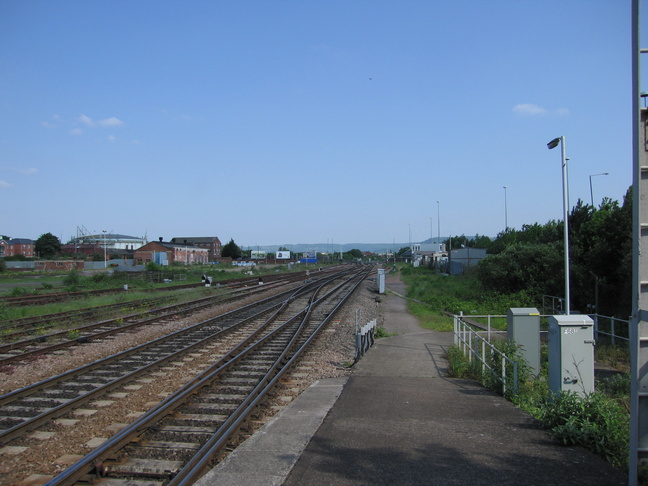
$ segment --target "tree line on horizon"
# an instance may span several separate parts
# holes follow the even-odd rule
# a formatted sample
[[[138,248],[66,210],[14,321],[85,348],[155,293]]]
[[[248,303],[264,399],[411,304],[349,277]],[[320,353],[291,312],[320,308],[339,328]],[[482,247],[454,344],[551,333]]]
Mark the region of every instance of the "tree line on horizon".
[[[571,309],[585,313],[590,312],[627,319],[631,312],[632,276],[632,192],[630,187],[621,203],[606,197],[597,208],[579,199],[568,216]],[[552,220],[542,225],[538,223],[523,225],[520,229],[508,228],[493,239],[483,236],[468,238],[463,235],[446,239],[446,248],[459,248],[463,246],[487,249],[487,257],[479,263],[476,269],[477,278],[485,287],[504,294],[523,292],[535,296],[543,294],[564,297],[564,222]]]

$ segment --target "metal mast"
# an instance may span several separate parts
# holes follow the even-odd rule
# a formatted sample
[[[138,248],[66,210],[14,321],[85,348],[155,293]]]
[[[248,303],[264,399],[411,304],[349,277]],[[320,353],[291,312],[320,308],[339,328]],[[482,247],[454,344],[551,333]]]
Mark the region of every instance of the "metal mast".
[[[629,473],[629,485],[637,485],[637,468],[641,465],[648,465],[648,139],[647,135],[648,125],[648,109],[641,109],[641,54],[648,51],[640,47],[640,0],[632,0],[632,74],[633,148],[633,236],[632,314],[630,329],[631,372],[632,376]]]

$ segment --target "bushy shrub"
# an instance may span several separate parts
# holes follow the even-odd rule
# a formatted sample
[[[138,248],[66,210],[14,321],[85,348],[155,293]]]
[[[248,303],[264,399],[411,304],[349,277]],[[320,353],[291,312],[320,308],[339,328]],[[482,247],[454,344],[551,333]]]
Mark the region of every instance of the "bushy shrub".
[[[13,287],[11,290],[10,295],[13,297],[19,297],[25,295],[27,292],[27,290],[21,287]]]
[[[571,393],[562,393],[549,399],[544,403],[540,413],[537,417],[541,422],[543,426],[549,429],[556,440],[565,445],[578,445],[586,448],[603,458],[611,464],[618,467],[626,467],[628,462],[629,448],[629,415],[625,409],[613,400],[608,399],[603,393],[596,392],[584,397]]]
[[[446,356],[448,363],[448,375],[455,378],[474,378],[474,371],[469,361],[463,353],[462,349],[457,346],[452,346],[447,349]]]
[[[76,269],[71,269],[68,274],[63,280],[64,285],[70,289],[77,289],[80,284],[80,277]]]

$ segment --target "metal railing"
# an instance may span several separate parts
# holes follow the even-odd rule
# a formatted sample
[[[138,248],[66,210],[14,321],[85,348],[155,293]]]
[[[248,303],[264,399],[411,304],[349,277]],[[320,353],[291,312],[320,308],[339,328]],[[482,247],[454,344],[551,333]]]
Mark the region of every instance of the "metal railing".
[[[594,338],[598,341],[601,336],[607,336],[610,340],[610,344],[615,345],[619,344],[619,341],[627,346],[629,342],[628,332],[629,326],[629,320],[627,320],[596,314],[590,314],[589,316],[594,320]]]
[[[357,362],[368,351],[375,341],[375,330],[377,326],[377,320],[375,319],[362,326],[356,326],[356,335],[355,333],[356,341],[354,362]]]
[[[514,394],[518,391],[518,363],[514,361],[498,350],[483,337],[480,332],[474,330],[471,325],[463,320],[463,316],[454,315],[454,337],[455,345],[462,349],[464,356],[467,356],[470,364],[476,363],[481,363],[481,372],[484,377],[488,371],[491,377],[500,383],[502,387],[502,395],[506,395],[509,390]],[[509,373],[507,373],[507,368],[512,368],[511,386],[509,386]],[[491,332],[489,328],[488,335],[490,336]]]
[[[594,320],[594,338],[598,341],[601,336],[608,336],[612,345],[620,344],[616,341],[620,341],[627,345],[629,341],[628,334],[628,330],[629,320],[600,315],[595,313],[586,314]],[[564,303],[564,299],[559,297],[548,295],[542,295],[542,302],[543,314],[552,315],[563,314]],[[595,309],[595,306],[587,306],[592,308]]]

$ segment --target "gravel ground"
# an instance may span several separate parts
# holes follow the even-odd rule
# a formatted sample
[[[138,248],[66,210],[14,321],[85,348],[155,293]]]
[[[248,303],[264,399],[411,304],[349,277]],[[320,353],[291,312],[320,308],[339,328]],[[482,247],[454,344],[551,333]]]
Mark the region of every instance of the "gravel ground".
[[[149,378],[142,378],[127,390],[118,390],[90,404],[83,410],[78,410],[25,436],[0,449],[0,485],[41,484],[76,460],[75,456],[84,455],[91,451],[96,445],[151,408],[198,373],[212,361],[218,350],[210,350],[178,362]],[[315,342],[302,361],[283,382],[274,397],[247,426],[239,438],[238,443],[252,433],[283,406],[318,379],[340,376],[351,373],[354,355],[356,318],[361,325],[377,317],[379,325],[383,325],[382,307],[376,298],[375,283],[365,281]],[[113,354],[230,310],[236,306],[229,304],[204,311],[189,318],[96,343],[76,347],[59,355],[41,358],[28,365],[10,367],[0,371],[0,395]]]

